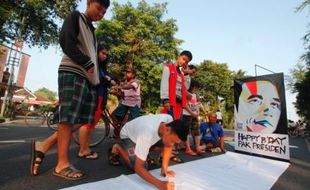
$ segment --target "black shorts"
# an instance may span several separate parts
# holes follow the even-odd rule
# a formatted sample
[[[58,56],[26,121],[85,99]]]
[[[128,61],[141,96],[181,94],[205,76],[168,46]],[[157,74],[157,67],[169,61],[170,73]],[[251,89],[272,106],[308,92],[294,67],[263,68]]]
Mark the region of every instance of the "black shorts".
[[[134,168],[135,166],[136,155],[135,154],[135,147],[136,145],[131,139],[127,138],[125,139],[121,139],[120,145],[127,153],[129,157],[130,163],[130,167]],[[148,169],[148,165],[146,161],[144,163],[145,168]]]

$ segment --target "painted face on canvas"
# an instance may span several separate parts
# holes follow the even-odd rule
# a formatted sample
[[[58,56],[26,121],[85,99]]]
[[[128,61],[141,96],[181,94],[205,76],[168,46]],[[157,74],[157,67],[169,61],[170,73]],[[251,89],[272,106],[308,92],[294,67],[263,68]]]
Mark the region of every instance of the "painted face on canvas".
[[[281,113],[281,107],[279,95],[277,89],[271,82],[267,81],[254,81],[252,82],[247,82],[242,85],[242,91],[239,97],[239,103],[237,117],[237,122],[241,123],[245,127],[247,131],[264,133],[272,133],[276,130],[279,120]]]

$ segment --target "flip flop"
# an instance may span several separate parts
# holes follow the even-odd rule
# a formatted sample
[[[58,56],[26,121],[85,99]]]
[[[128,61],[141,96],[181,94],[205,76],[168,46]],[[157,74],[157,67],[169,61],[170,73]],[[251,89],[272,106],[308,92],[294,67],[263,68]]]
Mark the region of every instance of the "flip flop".
[[[121,164],[120,160],[118,159],[120,158],[119,155],[114,155],[112,152],[112,148],[109,148],[108,151],[108,160],[110,165],[116,166],[120,166]]]
[[[39,168],[42,163],[45,156],[45,154],[44,153],[40,151],[36,151],[35,148],[35,142],[37,141],[33,140],[31,142],[31,151],[30,162],[31,160],[30,167],[30,174],[33,176],[37,176],[39,173]],[[37,173],[34,172],[34,168],[37,167]],[[38,157],[41,160],[37,160]]]
[[[175,162],[179,161],[180,163],[184,161],[182,159],[178,157],[178,153],[177,155],[172,153],[170,159],[170,160]],[[160,155],[157,160],[158,160],[159,163],[162,163],[162,156]]]
[[[156,165],[157,164],[156,159],[152,158],[151,159],[148,155],[147,160],[148,165]]]
[[[63,169],[59,172],[53,171],[53,175],[56,176],[69,180],[80,180],[86,177],[85,173],[84,173],[81,171],[75,168],[75,167],[71,165]],[[77,174],[81,174],[81,176],[77,177],[74,176]]]
[[[173,156],[175,157],[171,157],[170,160],[171,161],[175,162],[176,163],[183,163],[183,160],[178,156]]]
[[[223,151],[218,147],[215,148],[213,148],[212,147],[211,152],[215,153],[219,153]]]
[[[99,154],[98,153],[94,151],[90,151],[89,153],[81,156],[79,155],[76,157],[90,160],[97,160],[99,158]]]
[[[201,149],[202,150],[197,150],[196,152],[198,155],[202,155],[206,153],[205,151]]]
[[[192,150],[187,150],[184,152],[188,155],[192,156],[196,156],[198,154]]]

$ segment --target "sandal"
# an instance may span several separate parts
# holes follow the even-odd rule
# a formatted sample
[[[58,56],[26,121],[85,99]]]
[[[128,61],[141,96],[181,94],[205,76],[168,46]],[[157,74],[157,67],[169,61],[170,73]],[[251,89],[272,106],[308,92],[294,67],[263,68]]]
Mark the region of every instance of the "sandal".
[[[75,167],[71,165],[63,169],[59,172],[53,171],[53,175],[66,179],[71,180],[80,180],[84,178],[85,178],[86,175],[81,171],[75,168]],[[81,174],[77,176],[76,176],[77,174]]]
[[[155,165],[156,163],[156,159],[152,158],[151,159],[148,155],[147,160],[148,165]]]
[[[172,154],[174,155],[178,155],[179,153],[180,152],[176,150],[172,150]]]
[[[212,147],[211,152],[215,153],[219,153],[223,151],[218,147],[215,148],[213,148]]]
[[[183,161],[180,157],[176,155],[176,156],[171,157],[170,160],[171,161],[178,163],[183,163]]]
[[[192,150],[187,150],[184,152],[188,155],[192,156],[196,156],[198,154],[196,153]]]
[[[178,157],[178,154],[173,154],[172,152],[170,159],[171,160],[175,159],[174,158],[174,157]],[[157,163],[162,163],[162,156],[160,155],[157,160],[159,162]]]
[[[45,154],[44,153],[40,151],[36,151],[35,148],[35,142],[37,141],[33,140],[31,142],[31,154],[30,161],[31,159],[30,168],[30,174],[33,176],[37,176],[39,173],[39,168],[42,163],[45,156]]]
[[[205,152],[205,151],[201,149],[202,150],[196,150],[196,153],[200,155],[204,154]]]
[[[120,166],[121,164],[119,159],[119,155],[114,155],[112,152],[112,148],[109,148],[108,152],[108,156],[109,164],[115,166]]]
[[[81,156],[79,155],[76,157],[90,160],[95,160],[99,158],[99,154],[98,153],[94,151],[90,151],[89,153]]]
[[[183,144],[181,143],[177,145],[177,150],[186,150],[186,146]]]

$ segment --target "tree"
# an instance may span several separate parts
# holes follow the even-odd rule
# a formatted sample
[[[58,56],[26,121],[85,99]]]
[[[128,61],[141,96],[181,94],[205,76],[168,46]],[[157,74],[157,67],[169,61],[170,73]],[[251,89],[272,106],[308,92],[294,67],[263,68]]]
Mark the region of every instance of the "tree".
[[[59,21],[69,14],[71,10],[77,7],[77,3],[81,0],[51,0],[47,1],[37,0],[3,0],[0,5],[0,25],[1,29],[0,34],[0,43],[4,42],[9,43],[13,41],[17,38],[25,42],[30,46],[37,46],[47,48],[51,44],[58,44]]]
[[[305,79],[305,75],[307,70],[307,66],[301,63],[297,63],[293,69],[290,69],[290,77],[289,75],[286,79],[287,86],[290,91],[294,93],[297,92],[297,88],[296,90],[295,85],[296,83],[300,83]]]
[[[42,88],[41,88],[35,91],[34,94],[37,96],[41,96],[48,99],[48,100],[55,101],[56,99],[57,93],[50,90],[44,87]]]
[[[233,83],[233,79],[235,75],[235,73],[229,70],[227,64],[223,63],[218,63],[208,60],[203,62],[197,66],[197,73],[194,79],[198,81],[202,86],[201,90],[200,90],[199,94],[203,96],[202,102],[204,101],[209,103],[210,111],[215,112],[219,110],[223,113],[225,126],[230,123],[233,118],[233,89],[231,88]],[[239,70],[238,72],[241,77],[245,72]]]
[[[294,85],[296,90],[298,93],[296,97],[296,101],[295,106],[296,106],[298,115],[302,116],[303,117],[308,121],[310,121],[310,93],[309,95],[310,89],[310,71],[309,68],[305,75],[305,77],[302,81],[298,82]]]
[[[176,21],[172,19],[163,20],[163,16],[166,11],[167,3],[160,4],[156,3],[151,6],[144,1],[138,3],[137,7],[134,7],[129,1],[125,4],[121,5],[116,2],[113,3],[112,13],[112,17],[109,21],[105,20],[101,21],[98,26],[96,31],[99,43],[104,43],[109,50],[110,59],[112,64],[110,67],[112,72],[119,74],[124,66],[134,67],[137,71],[137,78],[142,82],[142,106],[145,111],[150,112],[154,112],[160,104],[159,92],[162,69],[162,63],[165,63],[176,58],[178,54],[178,45],[180,45],[182,41],[174,37],[177,31]]]
[[[296,77],[294,75],[292,76],[296,78],[299,80],[294,81],[294,89],[296,93],[297,91],[295,106],[297,108],[297,112],[300,116],[305,118],[308,121],[310,121],[310,97],[309,93],[310,87],[310,33],[308,30],[308,32],[304,37],[305,48],[306,52],[301,56],[301,60],[305,62],[306,66],[303,67],[305,68],[300,68],[304,71],[295,72],[298,73],[302,73],[304,77],[299,77],[302,79],[300,80]],[[305,8],[309,8],[310,2],[310,0],[305,0],[296,10],[301,11],[305,9]]]
[[[242,78],[245,77],[251,77],[248,75],[246,75],[246,71],[239,70],[237,71],[233,71],[233,78],[236,79]]]
[[[217,63],[210,60],[206,60],[208,61],[203,61],[197,68],[197,74],[194,79],[198,81],[203,86],[200,91],[200,94],[204,96],[204,98],[212,104],[217,104],[218,102],[218,97],[222,97],[226,99],[227,97],[231,95],[232,91],[230,89],[232,82],[233,78],[232,71],[229,70],[227,64],[223,63]]]
[[[303,36],[305,46],[306,46],[305,48],[306,52],[301,56],[301,60],[303,60],[309,67],[310,65],[310,31],[308,31],[304,37]],[[303,11],[304,9],[309,8],[310,2],[310,0],[304,0],[304,1],[298,8],[297,6],[297,11]]]

